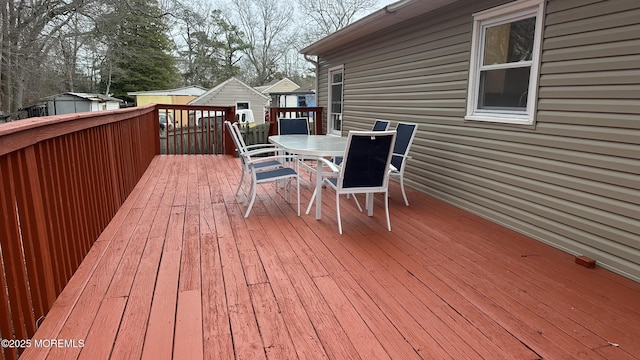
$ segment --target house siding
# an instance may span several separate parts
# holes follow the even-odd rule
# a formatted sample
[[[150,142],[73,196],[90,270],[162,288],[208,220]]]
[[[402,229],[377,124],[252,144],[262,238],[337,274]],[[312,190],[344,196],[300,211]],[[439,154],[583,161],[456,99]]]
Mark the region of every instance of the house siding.
[[[300,87],[292,81],[288,79],[283,79],[271,87],[268,88],[265,94],[268,95],[272,93],[285,92],[289,92],[297,90]]]
[[[210,91],[190,102],[193,105],[229,106],[236,106],[236,102],[249,102],[254,118],[258,122],[264,122],[265,114],[265,109],[268,103],[268,99],[263,95],[235,79],[231,80],[215,91]]]
[[[344,64],[344,131],[369,128],[375,117],[420,124],[406,176],[411,186],[573,254],[582,254],[595,258],[598,264],[640,281],[640,3],[636,0],[585,1],[581,0],[549,0],[546,5],[538,99],[535,126],[524,127],[464,121],[466,102],[473,13],[505,3],[501,1],[469,1],[459,2],[420,17],[319,57],[318,100],[321,107],[327,105],[327,68]]]

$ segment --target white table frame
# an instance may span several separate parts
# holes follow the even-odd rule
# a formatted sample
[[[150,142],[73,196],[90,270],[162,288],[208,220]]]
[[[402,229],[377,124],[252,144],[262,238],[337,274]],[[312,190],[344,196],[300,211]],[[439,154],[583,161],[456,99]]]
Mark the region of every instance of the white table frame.
[[[269,142],[273,144],[287,152],[297,155],[313,157],[317,158],[343,156],[347,143],[347,139],[343,137],[328,135],[278,135],[269,137]],[[323,180],[322,175],[322,162],[318,160],[316,179],[316,220],[321,219],[322,187]]]

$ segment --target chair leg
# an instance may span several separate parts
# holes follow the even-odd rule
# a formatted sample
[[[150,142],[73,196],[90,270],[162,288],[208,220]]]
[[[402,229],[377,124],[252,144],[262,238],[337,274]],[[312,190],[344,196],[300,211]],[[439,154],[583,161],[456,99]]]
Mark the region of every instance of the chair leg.
[[[401,190],[406,206],[409,206],[409,203],[406,194],[404,186],[404,178],[403,174],[400,174],[400,184]]]
[[[388,193],[388,189],[386,193],[385,191],[385,206],[386,216],[388,231],[391,231],[390,219],[389,212],[389,206]]]
[[[355,194],[346,194],[348,195],[352,195],[355,202],[360,212],[364,212],[363,211],[360,204],[359,203]]]
[[[338,226],[339,230],[339,234],[343,235],[341,222],[340,207],[339,195],[337,191],[336,193],[336,207]]]
[[[240,189],[244,182],[245,171],[244,166],[242,169],[240,181],[239,182],[235,192],[235,196],[238,196],[238,193]]]
[[[252,183],[252,179],[247,176],[247,178],[243,187],[242,194],[244,197],[244,204],[247,205],[249,200],[248,191],[249,190],[248,188],[251,184]]]
[[[246,218],[248,217],[254,203],[256,195],[257,189],[257,185],[255,181],[253,182],[252,191],[252,196],[244,217]]]
[[[300,216],[300,176],[296,177],[297,183],[297,215]]]
[[[313,204],[314,204],[314,199],[315,201],[317,189],[315,187],[311,197],[309,204],[306,210],[306,212],[307,216],[310,212]]]

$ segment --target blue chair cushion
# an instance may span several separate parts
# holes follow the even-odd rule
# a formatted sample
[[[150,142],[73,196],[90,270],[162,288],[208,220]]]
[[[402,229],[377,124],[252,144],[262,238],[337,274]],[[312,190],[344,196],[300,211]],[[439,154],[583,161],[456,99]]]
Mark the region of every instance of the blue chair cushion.
[[[286,167],[282,168],[270,170],[255,173],[256,177],[258,181],[269,179],[282,178],[290,176],[295,176],[297,175],[296,171],[291,168]]]
[[[269,160],[271,161],[260,162],[255,164],[254,167],[254,168],[258,169],[271,167],[275,167],[282,166],[282,163],[276,160]]]

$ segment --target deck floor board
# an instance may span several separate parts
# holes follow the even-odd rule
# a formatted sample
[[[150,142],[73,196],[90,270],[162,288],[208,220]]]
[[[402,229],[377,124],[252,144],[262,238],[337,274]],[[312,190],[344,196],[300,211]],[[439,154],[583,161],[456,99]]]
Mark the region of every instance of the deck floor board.
[[[34,339],[82,340],[83,347],[27,349],[21,359],[184,359],[462,359],[640,359],[640,284],[602,268],[588,269],[574,264],[573,256],[408,188],[411,205],[405,207],[397,183],[392,182],[390,204],[392,231],[387,232],[382,197],[376,197],[374,217],[359,212],[352,200],[341,200],[344,235],[338,235],[334,192],[324,191],[321,221],[310,215],[295,216],[295,192],[288,203],[275,184],[261,185],[250,218],[244,219],[245,204],[234,194],[240,175],[238,158],[223,156],[158,156],[93,247],[43,322]],[[305,210],[314,184],[305,173],[301,181],[301,208]]]

